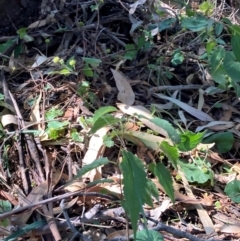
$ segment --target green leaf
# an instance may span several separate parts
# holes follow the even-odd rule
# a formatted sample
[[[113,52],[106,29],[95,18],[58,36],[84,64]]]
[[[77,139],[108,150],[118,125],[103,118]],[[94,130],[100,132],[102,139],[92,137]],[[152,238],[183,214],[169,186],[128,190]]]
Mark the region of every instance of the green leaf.
[[[4,95],[0,93],[0,101],[4,100]]]
[[[89,82],[85,81],[82,81],[77,91],[78,95],[82,97],[84,97],[86,94],[87,93],[89,92],[90,86]]]
[[[168,157],[169,161],[171,161],[171,162],[175,169],[177,169],[177,164],[179,156],[178,150],[175,146],[171,146],[168,142],[164,141],[162,143],[161,141],[160,148],[164,154],[165,155]]]
[[[203,143],[207,144],[210,143],[215,143],[217,148],[220,153],[225,153],[231,150],[233,146],[234,141],[234,137],[232,133],[230,132],[221,132],[212,135],[204,139],[203,138]]]
[[[105,158],[101,158],[97,159],[90,164],[84,166],[78,171],[76,176],[70,181],[65,184],[65,187],[69,186],[74,180],[79,178],[81,177],[88,172],[96,168],[109,163],[109,162],[108,158],[104,157]]]
[[[94,74],[90,66],[88,66],[90,65],[86,63],[83,68],[82,70],[84,75],[87,77],[93,77]]]
[[[7,200],[0,200],[0,213],[3,213],[8,212],[12,210],[12,204]],[[4,227],[8,227],[6,226],[10,225],[11,221],[8,219],[4,219],[0,221],[0,226]]]
[[[80,135],[81,134],[77,131],[78,130],[74,128],[74,129],[71,130],[71,137],[74,142],[77,142],[82,143],[84,141],[84,137]]]
[[[107,147],[109,147],[109,148],[114,146],[114,142],[112,138],[113,137],[109,135],[105,135],[103,138],[104,145]]]
[[[135,59],[137,54],[137,50],[134,44],[127,44],[125,47],[126,54],[125,52],[124,57],[124,58],[130,60],[131,60]]]
[[[176,66],[183,63],[184,59],[184,55],[182,54],[180,50],[176,50],[178,51],[175,51],[173,57],[171,61],[172,64]]]
[[[158,27],[159,28],[159,32],[163,31],[163,30],[171,28],[172,26],[176,21],[176,19],[174,18],[168,18],[170,19],[166,19],[162,21],[161,22]]]
[[[82,57],[82,60],[87,64],[89,64],[95,67],[97,67],[103,62],[99,59],[95,58]]]
[[[42,220],[38,221],[37,221],[22,228],[20,228],[15,232],[10,235],[4,239],[2,240],[5,241],[13,241],[20,237],[21,237],[25,234],[33,230],[41,227],[47,224],[47,222]]]
[[[159,200],[159,193],[158,189],[155,184],[152,180],[148,179],[147,182],[148,187],[147,190],[149,193],[149,195],[153,195],[151,196],[155,197],[156,200]]]
[[[206,45],[207,54],[210,55],[212,51],[216,46],[216,44],[217,44],[215,40],[209,40]]]
[[[224,19],[229,26],[230,31],[231,29],[232,35],[238,34],[239,36],[240,34],[240,26],[236,24],[237,25],[233,25],[232,22],[228,22],[231,20],[227,19]]]
[[[200,144],[204,136],[205,132],[200,133],[202,132],[197,133],[197,134],[190,131],[186,131],[185,133],[181,134],[181,141],[178,146],[178,150],[186,152],[189,151],[193,149],[199,144]]]
[[[190,30],[194,32],[197,32],[206,29],[209,24],[209,19],[207,17],[200,15],[196,15],[192,17],[187,17],[182,19],[181,24],[182,28],[185,28]]]
[[[0,53],[2,53],[15,44],[16,40],[17,39],[14,39],[10,40],[6,40],[8,41],[2,44],[0,44]]]
[[[209,1],[205,1],[199,5],[199,10],[201,10],[201,12],[202,12],[206,15],[211,15],[214,9],[214,5]]]
[[[237,60],[240,61],[240,35],[233,35],[231,39],[231,44],[233,52]]]
[[[215,32],[216,36],[220,36],[221,32],[222,33],[224,25],[223,27],[223,23],[219,22],[216,22],[215,25]]]
[[[204,184],[208,182],[209,181],[211,181],[211,184],[213,184],[214,174],[212,170],[210,169],[210,165],[206,161],[199,158],[200,159],[196,159],[194,163],[186,163],[182,161],[180,161],[178,162],[188,181],[192,183],[196,182],[200,184]]]
[[[103,127],[107,126],[111,126],[118,123],[119,121],[119,119],[114,117],[111,115],[104,115],[104,116],[97,119],[96,121],[93,125],[91,129],[91,133],[95,133],[95,132]]]
[[[238,180],[234,180],[230,182],[226,185],[225,190],[224,190],[227,195],[232,201],[236,203],[240,203],[240,181]]]
[[[106,114],[109,113],[116,111],[118,110],[114,107],[112,106],[107,106],[105,107],[101,107],[97,110],[95,112],[93,118],[93,124],[101,117]]]
[[[220,88],[226,89],[226,88],[228,81],[225,69],[223,65],[223,60],[225,56],[225,50],[221,47],[216,47],[213,51],[210,57],[210,73],[215,82],[219,84],[220,86]]]
[[[175,143],[179,143],[180,141],[180,136],[179,134],[171,124],[167,121],[163,119],[157,118],[159,117],[155,117],[149,120],[166,131],[170,139]]]
[[[23,36],[27,34],[27,28],[19,28],[21,29],[17,30],[17,32],[19,35],[20,39],[23,39],[25,37]]]
[[[137,240],[142,241],[164,241],[163,235],[158,232],[154,230],[148,230],[144,229],[142,230],[137,232],[136,237]]]
[[[124,206],[127,210],[125,211],[129,214],[132,225],[134,232],[134,238],[136,238],[137,225],[140,212],[144,217],[143,205],[146,203],[152,207],[152,203],[151,196],[149,196],[147,176],[146,175],[142,161],[138,158],[131,152],[123,151],[123,159],[120,165],[123,175],[123,182],[124,186],[123,188],[125,200],[125,204]]]
[[[59,129],[61,129],[69,125],[69,121],[61,121],[63,122],[57,121],[50,121],[48,124],[48,128]]]
[[[73,72],[70,70],[65,68],[65,69],[60,70],[59,73],[59,74],[64,75],[69,75]]]
[[[226,53],[223,64],[227,74],[233,79],[233,81],[239,82],[240,80],[239,75],[240,77],[240,62],[238,61],[233,53],[234,52],[226,52]]]
[[[159,162],[156,166],[154,163],[151,163],[149,166],[149,168],[158,179],[159,182],[163,187],[166,193],[170,198],[173,201],[171,202],[175,202],[174,191],[172,177],[169,171],[165,166],[164,164],[160,163]]]
[[[60,109],[58,109],[54,107],[51,108],[51,109],[45,112],[45,120],[48,121],[52,120],[58,117],[63,115],[63,111]]]

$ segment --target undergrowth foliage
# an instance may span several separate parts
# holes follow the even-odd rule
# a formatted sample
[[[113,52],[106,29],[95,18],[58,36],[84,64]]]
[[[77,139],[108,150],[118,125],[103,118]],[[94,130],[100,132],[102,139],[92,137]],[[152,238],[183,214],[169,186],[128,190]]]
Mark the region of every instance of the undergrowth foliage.
[[[234,145],[238,140],[232,122],[214,119],[211,108],[220,108],[221,101],[208,108],[209,113],[203,112],[204,98],[213,97],[221,93],[233,94],[236,98],[240,97],[239,81],[240,71],[240,27],[227,18],[217,18],[214,5],[208,0],[199,5],[197,12],[185,4],[177,14],[171,14],[173,10],[156,5],[150,5],[145,1],[137,1],[133,4],[127,4],[131,26],[129,40],[126,44],[119,40],[122,50],[114,55],[115,47],[101,44],[105,57],[94,56],[80,57],[75,54],[65,57],[43,55],[34,60],[33,66],[40,68],[43,63],[48,62],[43,74],[49,77],[78,78],[77,85],[74,85],[74,96],[83,115],[74,114],[74,110],[69,115],[59,103],[49,106],[41,112],[39,106],[48,102],[45,98],[60,86],[53,87],[50,82],[45,81],[35,96],[31,96],[26,100],[30,106],[31,117],[30,130],[23,122],[20,129],[8,129],[8,124],[14,124],[23,119],[16,110],[17,103],[6,102],[6,96],[0,95],[0,105],[10,113],[19,116],[12,121],[6,122],[6,113],[2,111],[0,128],[2,155],[2,169],[11,176],[8,157],[10,147],[9,143],[16,143],[15,138],[22,134],[34,136],[43,146],[67,146],[70,155],[72,145],[81,153],[91,138],[99,137],[100,146],[92,162],[82,166],[80,170],[76,170],[62,187],[66,189],[86,176],[89,172],[111,164],[116,165],[122,177],[121,184],[123,193],[118,200],[124,209],[133,230],[134,240],[164,240],[159,232],[148,229],[148,219],[144,207],[147,206],[153,208],[155,203],[159,203],[159,189],[175,204],[175,197],[174,183],[179,182],[211,188],[215,186],[214,169],[209,157],[213,150],[224,156],[234,149]],[[179,89],[171,89],[173,83],[177,78],[177,70],[186,67],[189,60],[201,66],[204,86],[201,90],[198,108],[193,107],[192,97],[187,104],[182,101]],[[132,105],[136,101],[135,88],[138,84],[137,80],[130,83],[118,70],[122,65],[126,69],[143,65],[136,60],[140,57],[145,60],[144,67],[149,73],[149,82],[143,82],[148,87],[154,85],[148,92],[151,96],[162,100],[165,104],[151,103],[151,111],[141,105]],[[101,78],[101,69],[108,63],[105,59],[107,55],[112,62],[110,67],[117,66],[116,70],[107,71],[114,77],[118,91],[118,100],[124,104],[108,103],[103,107],[100,98],[105,99],[112,91],[113,87],[105,82],[100,88],[97,80]],[[239,193],[240,185],[239,180],[231,180],[225,187],[224,192],[234,203],[240,203]],[[0,45],[0,51],[3,65],[14,73],[16,67],[3,53],[18,40],[10,38]],[[41,220],[28,225],[7,236],[4,240],[13,240],[32,230],[45,225],[45,221]],[[20,46],[33,41],[33,37],[24,28],[17,31],[18,38],[22,40],[13,51],[16,59],[21,56]],[[114,162],[100,151],[101,148],[119,148],[118,161]],[[97,177],[83,184],[83,189],[104,183],[112,183],[113,179]],[[2,200],[2,213],[10,212],[11,208],[10,202]],[[104,1],[91,5],[91,12],[100,11]],[[168,82],[171,88],[166,90],[166,95],[158,92],[158,87],[166,86]],[[186,83],[192,85],[193,73],[185,76]],[[88,30],[82,21],[76,26],[83,32]],[[143,158],[134,150],[133,146],[139,147],[144,153]],[[147,19],[140,20],[141,14],[145,7]],[[5,227],[9,225],[8,219],[2,219],[1,225]],[[144,224],[145,230],[138,231],[139,223]],[[230,173],[234,170],[228,166],[223,169]],[[186,42],[176,42],[184,36]],[[99,24],[101,32],[107,33]],[[128,128],[129,123],[137,129]],[[159,44],[161,37],[165,43]],[[198,123],[194,131],[194,121]],[[115,41],[116,35],[110,35]],[[151,56],[156,48],[158,52]],[[76,49],[82,54],[83,49]],[[33,181],[32,186],[38,186]],[[104,135],[99,134],[103,129]],[[188,155],[191,161],[186,160]],[[175,114],[170,113],[171,108]],[[214,127],[218,128],[216,134]],[[169,94],[171,90],[176,92]],[[40,126],[41,121],[45,125]],[[42,151],[44,157],[46,152]]]

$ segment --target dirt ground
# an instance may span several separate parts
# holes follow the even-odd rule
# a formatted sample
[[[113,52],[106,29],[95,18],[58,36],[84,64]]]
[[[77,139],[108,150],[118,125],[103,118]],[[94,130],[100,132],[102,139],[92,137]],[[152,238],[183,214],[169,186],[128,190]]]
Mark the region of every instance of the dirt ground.
[[[39,9],[41,2],[41,0],[36,0],[32,1],[26,0],[1,0],[0,3],[0,36],[7,36],[16,33],[16,30],[22,27],[26,27],[34,21],[38,19],[39,15]]]

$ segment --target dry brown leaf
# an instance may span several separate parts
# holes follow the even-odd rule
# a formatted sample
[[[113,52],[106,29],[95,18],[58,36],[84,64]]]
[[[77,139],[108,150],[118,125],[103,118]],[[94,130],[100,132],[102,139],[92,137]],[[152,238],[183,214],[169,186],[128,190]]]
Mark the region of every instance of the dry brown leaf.
[[[24,198],[23,194],[19,195],[19,203],[21,207],[28,206],[29,204],[33,204],[41,200],[43,196],[47,194],[48,190],[48,184],[46,180],[45,182],[43,182],[32,190],[27,197]],[[11,217],[11,221],[14,225],[18,225],[19,227],[26,224],[27,221],[32,214],[33,210],[29,210],[29,211],[24,213],[24,215],[20,214],[20,215],[13,216]]]
[[[117,88],[119,91],[118,96],[118,100],[127,105],[130,106],[134,103],[135,99],[135,95],[130,85],[128,80],[121,74],[117,71],[113,69],[110,70],[112,71],[116,84]]]
[[[101,157],[104,152],[105,148],[105,147],[103,144],[103,136],[106,135],[110,127],[104,127],[99,130],[91,137],[88,150],[85,155],[82,161],[83,164],[81,165],[84,166],[90,164],[97,159]],[[101,174],[101,167],[96,168],[88,172],[82,176],[83,179],[88,178],[92,183],[92,181],[101,179],[102,175]]]
[[[86,188],[86,183],[85,183],[82,181],[73,180],[75,181],[71,182],[71,184],[65,187],[64,188],[65,191],[73,192],[82,190]]]
[[[123,104],[117,103],[117,106],[122,112],[135,117],[137,118],[147,126],[153,130],[166,137],[168,137],[168,135],[166,131],[162,128],[155,124],[149,120],[153,118],[149,110],[142,106],[127,106]],[[140,116],[142,117],[139,117]]]
[[[209,216],[207,211],[203,208],[201,204],[194,204],[195,207],[198,213],[200,219],[203,225],[205,232],[207,235],[211,235],[215,233],[215,229],[212,221]],[[195,197],[186,178],[184,173],[181,170],[181,168],[182,167],[178,166],[178,171],[181,176],[182,180],[184,186],[188,197],[195,199]]]
[[[228,224],[223,226],[220,228],[220,230],[221,232],[226,233],[240,233],[240,224]]]
[[[122,236],[133,235],[133,230],[128,230],[128,232],[125,230],[118,230],[120,231],[116,231],[112,233],[107,236],[107,239],[116,239],[122,237]]]

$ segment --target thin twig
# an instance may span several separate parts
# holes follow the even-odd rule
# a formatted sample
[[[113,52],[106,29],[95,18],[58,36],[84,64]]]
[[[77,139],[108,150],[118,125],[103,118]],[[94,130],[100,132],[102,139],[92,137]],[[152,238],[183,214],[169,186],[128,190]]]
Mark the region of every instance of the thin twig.
[[[189,85],[183,85],[171,86],[173,85],[159,86],[150,88],[147,92],[147,98],[148,100],[151,96],[153,94],[157,92],[163,91],[167,90],[167,91],[184,90],[198,89],[203,88],[210,87],[206,85],[195,85],[191,84]]]
[[[0,214],[0,221],[10,216],[15,214],[20,213],[28,209],[34,208],[34,207],[52,202],[54,202],[62,200],[64,198],[66,198],[76,196],[96,196],[114,201],[118,201],[120,200],[116,197],[115,197],[108,195],[95,192],[90,192],[76,191],[78,192],[68,193],[51,198],[34,203],[27,206],[24,206],[17,209],[15,209],[11,211]]]
[[[67,212],[67,210],[64,203],[65,199],[63,199],[60,204],[60,206],[62,210],[64,217],[67,223],[69,228],[70,228],[73,233],[73,237],[68,241],[71,241],[75,239],[75,237],[79,237],[83,240],[86,241],[90,241],[90,239],[89,239],[83,235],[79,232],[78,232],[76,228],[72,223],[70,220],[69,216]]]
[[[183,231],[179,230],[157,221],[149,217],[145,217],[149,220],[157,224],[154,228],[153,226],[153,230],[160,231],[164,231],[173,235],[178,236],[176,237],[186,238],[192,241],[207,241],[205,240],[212,241],[219,241],[221,240],[213,239],[202,239]]]

